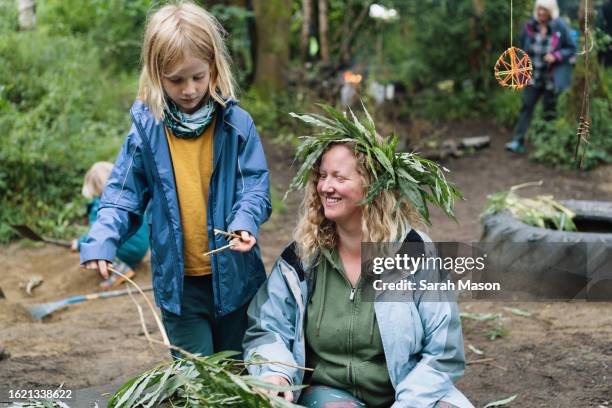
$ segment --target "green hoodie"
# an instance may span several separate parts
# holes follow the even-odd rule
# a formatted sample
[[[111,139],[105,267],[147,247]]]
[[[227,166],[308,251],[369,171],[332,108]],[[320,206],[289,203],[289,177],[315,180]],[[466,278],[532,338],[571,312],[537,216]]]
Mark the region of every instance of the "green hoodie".
[[[362,302],[361,277],[353,289],[345,274],[343,265],[337,250],[328,251],[323,249],[318,268],[315,288],[307,308],[306,319],[306,365],[315,369],[310,379],[310,384],[321,384],[347,391],[363,401],[369,407],[389,407],[395,400],[395,393],[389,377],[381,338],[374,311],[374,302]]]

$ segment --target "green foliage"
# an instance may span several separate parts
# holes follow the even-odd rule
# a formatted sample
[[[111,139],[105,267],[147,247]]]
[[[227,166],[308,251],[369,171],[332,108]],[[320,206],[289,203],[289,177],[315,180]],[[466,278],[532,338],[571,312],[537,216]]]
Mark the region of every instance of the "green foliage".
[[[292,97],[287,93],[277,93],[263,99],[257,90],[252,89],[243,95],[240,102],[242,106],[252,117],[259,133],[265,137],[271,138],[272,142],[282,145],[290,144],[288,145],[296,144],[297,140],[294,130],[295,126],[288,113],[300,105],[300,101]]]
[[[486,96],[484,92],[476,90],[470,81],[464,81],[459,90],[454,89],[455,85],[453,80],[447,80],[437,84],[420,92],[413,102],[415,111],[421,117],[434,122],[463,119],[475,118],[483,115],[483,108],[487,109],[485,104]]]
[[[523,198],[518,196],[515,191],[532,183],[516,186],[507,191],[498,192],[488,196],[483,216],[493,215],[505,210],[509,211],[512,215],[524,223],[530,225],[541,228],[549,228],[566,231],[576,231],[577,229],[573,221],[575,214],[570,210],[554,200],[552,196],[548,196],[540,195],[529,198]]]
[[[37,4],[37,17],[40,28],[48,30],[51,35],[60,35],[64,36],[77,35],[87,38],[96,46],[101,60],[118,70],[132,70],[138,67],[140,51],[145,19],[152,4],[152,0],[45,0]]]
[[[6,33],[13,32],[18,29],[18,17],[16,5],[16,1],[0,1],[0,20],[0,35],[4,35]]]
[[[141,0],[44,0],[37,9],[39,26],[54,35],[74,35],[87,38],[97,47],[101,59],[116,71],[133,71],[139,67],[142,38],[147,15],[170,1]],[[208,9],[221,23],[228,32],[227,45],[235,62],[238,83],[244,83],[246,76],[253,70],[246,21],[252,14],[242,7],[217,4],[209,8],[205,1],[196,1]]]
[[[236,352],[224,352],[206,357],[191,357],[177,360],[160,366],[133,378],[123,385],[109,401],[108,408],[128,408],[140,406],[155,406],[168,399],[172,406],[191,407],[218,407],[235,406],[249,408],[291,408],[297,406],[277,396],[267,396],[263,389],[281,391],[299,389],[303,386],[289,386],[283,387],[270,384],[253,377],[241,375],[244,370],[244,365],[241,361],[229,359]]]
[[[29,224],[44,234],[62,235],[75,231],[70,226],[83,207],[79,192],[83,174],[94,161],[114,159],[129,124],[127,110],[134,93],[133,79],[124,76],[109,78],[103,71],[95,48],[88,40],[69,36],[57,38],[41,30],[37,32],[8,33],[0,39],[0,219],[4,222],[21,222]],[[0,229],[0,241],[6,241],[12,234],[5,224]]]
[[[273,209],[273,213],[278,214],[286,214],[288,210],[287,205],[283,199],[283,195],[279,191],[278,189],[273,186],[270,188],[271,198],[271,204]]]
[[[251,45],[248,30],[247,20],[254,15],[243,7],[232,6],[217,4],[210,7],[210,12],[217,18],[224,28],[228,31],[229,35],[226,39],[226,45],[231,54],[234,66],[234,72],[238,83],[244,85],[254,68],[250,49]]]
[[[489,340],[493,341],[498,338],[502,338],[506,337],[510,335],[510,329],[500,323],[498,323],[498,324],[484,331],[483,332],[482,334],[488,338],[489,338]]]
[[[426,86],[450,78],[458,82],[469,79],[476,84],[477,88],[488,89],[494,82],[492,70],[498,56],[510,46],[510,3],[506,0],[489,0],[482,2],[483,8],[479,14],[472,1],[437,0],[427,1],[403,2],[400,7],[400,15],[407,17],[410,28],[410,35],[406,37],[408,44],[404,44],[403,54],[408,58],[419,63],[414,71],[417,76],[406,78],[407,83],[420,83]],[[528,15],[533,2],[526,0],[514,0],[514,43],[518,42],[522,23]]]
[[[540,118],[535,118],[528,133],[528,137],[533,145],[533,150],[530,157],[548,164],[568,168],[577,168],[578,160],[574,158],[576,139],[577,122],[568,120],[564,115],[555,120],[547,122]],[[604,97],[592,97],[590,106],[591,118],[591,128],[587,150],[583,166],[584,170],[591,169],[601,163],[612,163],[612,115],[612,99]],[[569,102],[568,94],[563,94],[559,101],[557,111],[564,112]]]
[[[489,103],[492,115],[498,125],[508,128],[514,127],[518,119],[520,110],[522,105],[522,101],[523,93],[519,91],[513,91],[507,88],[497,88],[493,93]]]
[[[520,96],[499,88],[494,78],[493,68],[497,59],[510,45],[510,3],[506,0],[488,0],[482,3],[482,10],[475,10],[476,2],[465,0],[431,0],[429,1],[395,2],[392,6],[398,10],[400,17],[397,22],[380,25],[372,24],[361,33],[357,59],[377,62],[372,64],[372,76],[381,82],[392,81],[401,82],[412,96],[405,110],[412,116],[418,116],[434,122],[490,116],[503,126],[512,126],[520,107]],[[529,17],[532,5],[529,0],[514,0],[514,45],[518,44],[523,22]],[[377,45],[382,34],[382,61],[372,57],[378,53]]]

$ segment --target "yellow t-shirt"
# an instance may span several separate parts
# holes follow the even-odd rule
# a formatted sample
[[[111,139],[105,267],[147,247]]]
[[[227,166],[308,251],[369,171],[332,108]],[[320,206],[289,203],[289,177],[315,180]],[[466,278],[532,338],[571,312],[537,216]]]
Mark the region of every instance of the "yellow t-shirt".
[[[210,258],[202,255],[210,250],[207,229],[207,208],[210,179],[213,171],[213,138],[216,119],[214,119],[201,136],[193,139],[184,139],[176,137],[165,127],[167,139],[172,160],[179,205],[183,236],[184,269],[185,275],[194,276],[208,275],[212,274]]]

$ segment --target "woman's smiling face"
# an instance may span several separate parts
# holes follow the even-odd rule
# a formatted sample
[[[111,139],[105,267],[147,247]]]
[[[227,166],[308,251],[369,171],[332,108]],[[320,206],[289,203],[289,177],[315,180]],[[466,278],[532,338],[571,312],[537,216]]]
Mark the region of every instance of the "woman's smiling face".
[[[317,191],[323,207],[325,217],[340,226],[361,222],[362,211],[359,202],[364,198],[363,179],[357,169],[357,160],[351,149],[345,145],[334,145],[323,155],[319,169],[319,178],[317,184]]]

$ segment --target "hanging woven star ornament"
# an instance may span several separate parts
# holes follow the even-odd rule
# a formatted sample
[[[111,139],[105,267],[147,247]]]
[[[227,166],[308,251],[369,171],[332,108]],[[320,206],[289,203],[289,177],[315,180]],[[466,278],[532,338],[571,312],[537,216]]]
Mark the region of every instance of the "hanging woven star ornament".
[[[513,90],[521,89],[527,85],[532,76],[532,66],[531,61],[527,53],[521,49],[516,47],[509,47],[499,58],[494,68],[495,76],[500,85],[511,88]]]
[[[527,53],[522,49],[512,46],[513,40],[513,5],[511,0],[510,3],[510,46],[498,59],[495,65],[494,70],[495,77],[500,85],[516,90],[524,88],[529,82],[532,76],[532,63]]]

